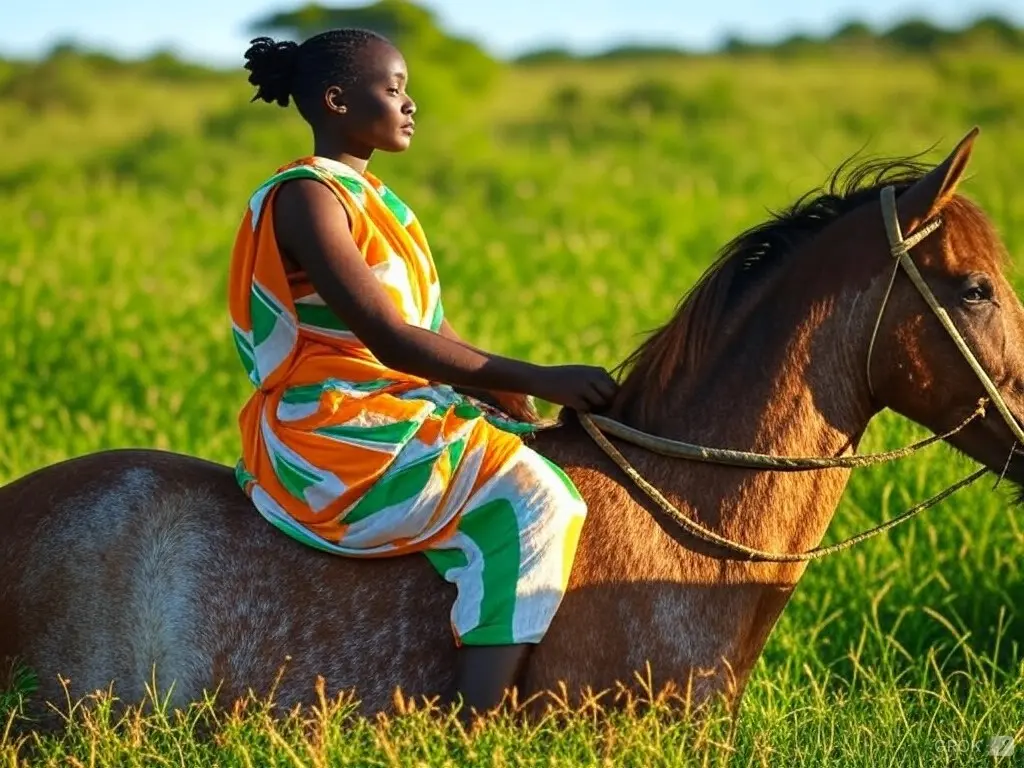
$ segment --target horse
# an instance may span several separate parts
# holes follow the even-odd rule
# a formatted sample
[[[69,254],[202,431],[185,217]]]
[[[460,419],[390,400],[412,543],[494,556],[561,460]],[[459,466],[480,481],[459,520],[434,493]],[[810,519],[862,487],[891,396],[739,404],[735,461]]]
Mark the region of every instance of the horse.
[[[394,712],[396,689],[408,698],[437,695],[452,683],[456,649],[447,618],[454,592],[419,555],[358,561],[313,551],[279,532],[258,515],[226,466],[171,452],[125,448],[80,456],[36,470],[0,489],[0,661],[25,665],[39,677],[39,699],[59,702],[111,687],[121,701],[142,700],[153,683],[178,707],[216,690],[220,700],[271,695],[282,707],[313,702],[317,679],[329,692],[352,692],[362,713]],[[782,456],[845,456],[853,454],[873,417],[888,408],[939,435],[975,409],[983,387],[907,278],[893,274],[878,191],[893,186],[903,232],[940,220],[938,230],[913,247],[913,260],[991,378],[1017,423],[1024,412],[1024,309],[1002,271],[1008,255],[985,211],[957,192],[977,135],[976,128],[937,166],[924,166],[917,159],[846,161],[824,187],[733,239],[683,299],[672,317],[625,360],[621,388],[609,416],[651,435]],[[558,690],[575,701],[599,691],[681,690],[694,707],[719,696],[737,706],[755,662],[808,564],[744,559],[678,528],[595,444],[572,413],[563,413],[558,426],[538,431],[531,445],[568,473],[589,506],[566,596],[547,635],[530,654],[514,687],[520,701]],[[680,461],[620,442],[621,453],[682,513],[728,539],[772,551],[803,552],[822,541],[850,476],[847,468],[784,472]],[[1008,425],[989,412],[946,441],[1015,485],[1024,481],[1024,462]]]

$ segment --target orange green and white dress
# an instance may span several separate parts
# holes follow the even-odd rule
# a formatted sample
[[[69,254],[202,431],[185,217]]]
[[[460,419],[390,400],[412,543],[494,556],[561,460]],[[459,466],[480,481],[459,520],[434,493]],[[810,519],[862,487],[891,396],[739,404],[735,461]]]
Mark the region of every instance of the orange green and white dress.
[[[459,588],[451,618],[457,642],[471,644],[539,642],[564,594],[587,508],[565,473],[522,442],[533,426],[516,422],[445,386],[385,367],[324,302],[303,273],[288,273],[276,242],[271,205],[280,184],[293,179],[313,179],[330,187],[347,214],[353,238],[368,265],[409,324],[438,331],[444,316],[439,281],[423,230],[410,209],[375,176],[330,159],[310,156],[284,166],[253,193],[237,234],[230,269],[229,305],[236,348],[254,391],[239,415],[243,451],[236,469],[237,480],[262,516],[286,534],[311,547],[344,556],[379,557],[422,551],[444,578]]]

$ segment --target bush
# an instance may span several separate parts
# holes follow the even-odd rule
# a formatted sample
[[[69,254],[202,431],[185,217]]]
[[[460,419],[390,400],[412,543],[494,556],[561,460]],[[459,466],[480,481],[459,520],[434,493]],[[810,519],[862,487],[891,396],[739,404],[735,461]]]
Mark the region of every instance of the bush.
[[[19,103],[32,112],[38,113],[54,110],[63,110],[81,113],[89,110],[98,85],[95,75],[86,62],[78,56],[61,54],[36,63],[21,66],[12,73],[0,87],[0,99]]]

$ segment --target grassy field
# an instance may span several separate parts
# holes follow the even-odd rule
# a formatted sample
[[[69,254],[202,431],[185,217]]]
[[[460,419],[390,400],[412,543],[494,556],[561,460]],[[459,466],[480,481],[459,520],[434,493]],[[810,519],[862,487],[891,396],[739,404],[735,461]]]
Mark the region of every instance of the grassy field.
[[[574,65],[508,71],[493,92],[454,104],[421,102],[420,132],[407,155],[380,157],[372,167],[413,206],[427,229],[441,273],[447,314],[461,334],[485,348],[542,362],[617,363],[661,320],[729,238],[819,183],[854,152],[907,155],[938,146],[928,157],[938,160],[974,123],[983,126],[965,192],[986,207],[1013,253],[1024,248],[1024,199],[1017,193],[1024,160],[1024,59],[975,55],[934,59],[706,60]],[[225,299],[230,246],[249,192],[277,166],[309,151],[309,138],[294,112],[249,102],[244,75],[171,77],[157,72],[99,72],[73,64],[46,74],[51,90],[26,87],[25,75],[0,66],[0,208],[6,213],[0,233],[0,483],[67,457],[111,447],[153,446],[233,464],[237,455],[236,414],[249,389],[230,340]],[[659,710],[598,721],[583,712],[530,729],[501,720],[471,737],[417,712],[384,723],[357,720],[343,701],[315,714],[273,720],[257,701],[226,719],[201,706],[188,713],[136,715],[123,722],[77,711],[66,734],[39,738],[3,728],[18,717],[18,691],[0,695],[0,765],[564,765],[806,764],[877,765],[990,765],[989,738],[1014,735],[1019,745],[1002,763],[1024,764],[1024,534],[1007,492],[983,482],[889,535],[811,566],[772,636],[748,690],[736,729],[718,717],[696,728]],[[826,540],[831,542],[894,514],[966,473],[971,465],[943,447],[893,466],[857,471]],[[922,436],[921,430],[887,413],[874,423],[861,450],[893,448]]]

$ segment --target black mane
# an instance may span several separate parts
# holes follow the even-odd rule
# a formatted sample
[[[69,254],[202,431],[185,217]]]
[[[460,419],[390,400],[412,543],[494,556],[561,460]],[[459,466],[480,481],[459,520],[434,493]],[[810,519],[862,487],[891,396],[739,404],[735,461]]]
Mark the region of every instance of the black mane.
[[[902,158],[871,158],[858,161],[856,154],[839,166],[823,186],[809,192],[781,211],[770,211],[766,221],[745,231],[724,246],[715,261],[683,298],[673,318],[654,333],[618,367],[629,372],[622,384],[622,401],[634,401],[641,392],[656,393],[664,390],[674,372],[681,366],[689,372],[696,371],[713,342],[714,332],[720,321],[745,295],[748,290],[762,282],[804,243],[841,217],[876,197],[884,186],[893,185],[898,195],[931,170],[931,166],[918,161],[921,155]]]
[[[932,167],[916,161],[916,157],[892,159],[868,159],[855,166],[855,156],[848,159],[835,170],[825,185],[805,194],[790,206],[780,211],[770,211],[768,220],[740,234],[722,249],[716,261],[706,273],[709,277],[727,262],[737,262],[738,268],[732,276],[729,293],[732,300],[738,299],[748,287],[754,285],[802,244],[838,219],[869,201],[877,198],[882,188],[890,185],[895,187],[897,195],[922,178]]]

